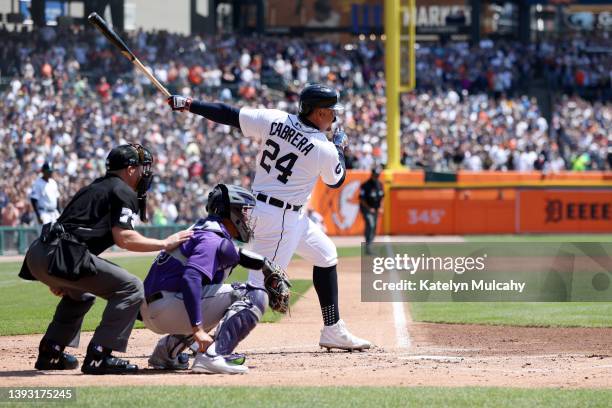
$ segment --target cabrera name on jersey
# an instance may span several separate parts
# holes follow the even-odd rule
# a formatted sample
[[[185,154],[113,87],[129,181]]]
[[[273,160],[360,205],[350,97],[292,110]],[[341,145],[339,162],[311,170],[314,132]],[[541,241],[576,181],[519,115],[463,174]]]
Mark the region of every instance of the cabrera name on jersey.
[[[300,122],[296,115],[273,109],[261,109],[241,108],[240,113],[240,126],[244,135],[257,141],[262,145],[258,154],[255,177],[252,187],[253,191],[263,193],[294,205],[303,205],[308,201],[315,184],[320,176],[325,184],[332,185],[338,183],[344,174],[344,169],[340,162],[337,149],[324,133]]]

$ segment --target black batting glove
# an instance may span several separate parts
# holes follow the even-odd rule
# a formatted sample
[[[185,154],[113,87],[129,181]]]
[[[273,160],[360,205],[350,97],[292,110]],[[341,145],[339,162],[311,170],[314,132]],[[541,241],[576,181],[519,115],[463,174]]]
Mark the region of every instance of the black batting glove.
[[[189,111],[192,102],[192,98],[188,97],[184,97],[179,95],[171,95],[167,100],[168,105],[172,108],[173,111]]]

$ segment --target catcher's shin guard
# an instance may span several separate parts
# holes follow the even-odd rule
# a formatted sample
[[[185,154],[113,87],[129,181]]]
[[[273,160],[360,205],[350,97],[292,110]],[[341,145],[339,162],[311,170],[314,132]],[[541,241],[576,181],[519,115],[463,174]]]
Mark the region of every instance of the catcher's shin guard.
[[[235,289],[243,292],[240,298],[231,305],[226,312],[224,317],[220,323],[215,336],[215,341],[208,351],[215,354],[226,356],[231,354],[240,341],[242,341],[249,334],[259,321],[264,313],[268,298],[265,290],[248,285]]]

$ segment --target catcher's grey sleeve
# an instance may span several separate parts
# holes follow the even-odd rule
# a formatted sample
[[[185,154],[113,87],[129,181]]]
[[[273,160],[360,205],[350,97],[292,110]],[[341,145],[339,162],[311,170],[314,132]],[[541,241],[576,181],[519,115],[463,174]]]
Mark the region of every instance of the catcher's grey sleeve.
[[[240,257],[239,264],[247,269],[258,270],[262,269],[265,263],[265,257],[262,256],[254,252],[240,248],[239,253]]]

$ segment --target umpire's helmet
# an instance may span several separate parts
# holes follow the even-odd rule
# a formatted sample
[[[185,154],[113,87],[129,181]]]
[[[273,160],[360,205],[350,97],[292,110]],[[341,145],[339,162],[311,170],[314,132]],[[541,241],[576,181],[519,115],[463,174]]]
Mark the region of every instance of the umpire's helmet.
[[[209,194],[206,209],[209,215],[214,215],[222,218],[229,219],[240,235],[235,238],[242,242],[247,242],[253,237],[253,226],[250,217],[250,213],[256,202],[253,194],[245,188],[239,186],[222,184],[217,184]]]
[[[131,166],[137,166],[142,165],[148,172],[153,162],[153,157],[150,151],[140,144],[133,144],[128,144],[120,145],[112,149],[106,159],[106,167],[107,171],[119,170]]]
[[[309,84],[304,88],[300,94],[299,109],[299,115],[306,118],[315,108],[325,108],[332,109],[336,111],[341,111],[344,109],[343,105],[339,103],[339,92],[327,86],[320,84]]]

